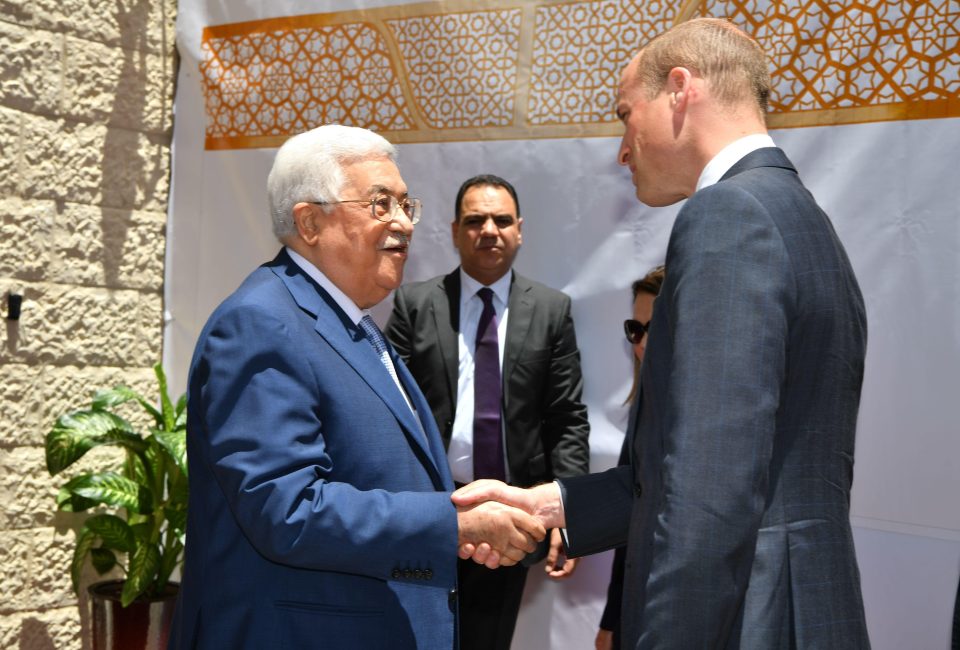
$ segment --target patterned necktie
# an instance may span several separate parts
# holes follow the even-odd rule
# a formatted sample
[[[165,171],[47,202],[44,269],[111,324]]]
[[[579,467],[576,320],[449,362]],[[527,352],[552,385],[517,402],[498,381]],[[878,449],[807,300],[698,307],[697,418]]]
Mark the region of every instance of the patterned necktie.
[[[505,480],[503,444],[501,425],[501,382],[496,313],[492,302],[493,294],[491,289],[483,287],[476,294],[483,302],[483,309],[478,324],[474,361],[474,412],[473,435],[473,459],[474,479],[489,478]]]
[[[392,362],[387,351],[387,347],[386,342],[381,332],[376,324],[369,315],[364,315],[359,324],[359,325],[364,332],[368,341],[379,356],[381,361],[395,382],[399,385],[399,380]]]

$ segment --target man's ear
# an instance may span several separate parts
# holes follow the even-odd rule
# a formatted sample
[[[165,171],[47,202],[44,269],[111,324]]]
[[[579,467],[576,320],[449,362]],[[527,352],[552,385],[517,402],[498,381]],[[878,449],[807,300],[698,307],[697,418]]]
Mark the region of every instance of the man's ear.
[[[457,238],[460,224],[459,219],[454,219],[451,223],[451,235],[453,244],[455,249],[457,248]]]
[[[688,100],[693,76],[687,68],[683,67],[675,67],[668,73],[666,85],[666,90],[670,98],[671,107],[675,110],[683,110],[686,106]]]
[[[313,245],[319,235],[320,227],[319,220],[321,217],[321,208],[305,202],[301,202],[296,204],[293,208],[292,212],[298,235],[306,244]]]

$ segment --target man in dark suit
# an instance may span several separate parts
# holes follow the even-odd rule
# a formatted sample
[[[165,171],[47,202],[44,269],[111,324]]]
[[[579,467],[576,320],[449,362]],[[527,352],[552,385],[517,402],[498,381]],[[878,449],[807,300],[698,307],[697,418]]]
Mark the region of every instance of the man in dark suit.
[[[191,484],[184,573],[170,644],[171,648],[455,649],[457,541],[490,537],[515,563],[546,534],[535,519],[518,510],[485,511],[453,507],[448,494],[453,488],[440,436],[416,383],[366,312],[400,284],[409,242],[420,213],[419,200],[411,198],[395,164],[395,148],[380,136],[363,129],[327,125],[289,139],[278,152],[267,183],[275,234],[285,246],[274,260],[258,268],[211,316],[196,345],[188,386],[188,453]]]
[[[460,505],[490,496],[520,505],[539,515],[547,526],[566,525],[571,555],[589,554],[628,542],[622,622],[624,648],[869,648],[849,515],[856,421],[864,366],[866,327],[864,304],[851,266],[830,222],[800,180],[795,168],[766,134],[765,115],[770,87],[766,58],[758,44],[726,20],[697,19],[675,26],[646,45],[623,72],[616,110],[625,127],[618,162],[629,167],[639,200],[656,207],[690,197],[677,216],[666,253],[667,278],[656,301],[642,370],[640,407],[634,421],[632,466],[521,491],[488,481],[453,496]],[[484,546],[460,550],[491,561]]]
[[[452,234],[462,265],[450,274],[399,288],[386,333],[423,390],[442,435],[455,482],[465,484],[477,478],[499,478],[521,487],[560,477],[583,475],[589,470],[587,411],[581,400],[582,384],[579,356],[568,296],[514,273],[511,268],[522,241],[522,223],[515,189],[505,179],[483,174],[463,182],[456,198]],[[460,593],[461,649],[509,649],[520,605],[528,563],[494,571],[468,561],[460,565]],[[572,573],[576,561],[564,557],[559,531],[552,531],[546,569],[549,576],[562,580]],[[484,360],[485,346],[489,352],[489,365]],[[490,338],[478,343],[486,330]],[[484,438],[486,426],[492,438]]]

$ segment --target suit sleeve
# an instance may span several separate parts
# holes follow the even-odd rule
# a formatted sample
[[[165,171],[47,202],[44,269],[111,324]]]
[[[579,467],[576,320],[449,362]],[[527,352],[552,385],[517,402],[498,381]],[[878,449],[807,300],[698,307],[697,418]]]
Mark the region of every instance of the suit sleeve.
[[[432,570],[434,586],[455,584],[457,529],[456,513],[447,493],[432,491],[395,491],[355,486],[351,472],[388,472],[389,463],[375,463],[377,435],[358,435],[346,444],[370,447],[350,449],[353,468],[344,468],[343,456],[337,457],[327,436],[328,420],[349,418],[346,405],[324,403],[324,385],[314,364],[304,363],[304,347],[313,342],[299,340],[282,320],[260,308],[248,307],[221,314],[202,343],[191,379],[190,400],[191,435],[197,436],[203,458],[246,538],[261,554],[275,562],[297,567],[359,574],[388,580],[398,565]],[[363,408],[360,395],[350,408]],[[363,459],[369,458],[370,468],[362,468]]]
[[[571,300],[564,294],[559,315],[559,323],[552,347],[544,414],[545,429],[555,442],[551,451],[551,460],[554,476],[560,478],[586,474],[589,470],[589,426],[586,407],[582,400],[583,381],[574,325],[571,313]]]
[[[657,461],[662,473],[662,492],[657,501],[645,505],[653,510],[649,572],[638,627],[642,631],[638,648],[725,647],[747,588],[766,497],[781,386],[785,379],[787,327],[795,289],[782,237],[763,206],[750,194],[733,183],[719,183],[690,200],[678,217],[667,253],[667,331],[652,331],[651,347],[661,335],[671,337],[672,353],[663,419],[662,457]]]
[[[406,296],[402,286],[396,290],[394,297],[393,308],[385,329],[384,334],[393,346],[400,358],[409,366],[412,349],[412,328],[410,322],[409,312],[406,306]]]

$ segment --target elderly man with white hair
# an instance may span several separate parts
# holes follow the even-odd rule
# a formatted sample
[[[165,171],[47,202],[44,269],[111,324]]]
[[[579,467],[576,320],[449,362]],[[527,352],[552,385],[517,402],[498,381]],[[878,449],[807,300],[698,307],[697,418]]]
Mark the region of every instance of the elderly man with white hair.
[[[421,204],[409,194],[395,161],[396,151],[384,138],[364,129],[327,125],[293,137],[278,152],[267,183],[274,232],[284,247],[274,259],[254,271],[213,313],[200,336],[191,365],[188,389],[188,454],[191,486],[184,575],[169,648],[415,648],[451,650],[455,644],[457,545],[487,541],[511,564],[521,559],[546,533],[537,520],[518,510],[497,504],[457,508],[449,501],[453,487],[440,437],[422,392],[366,311],[399,285]]]

